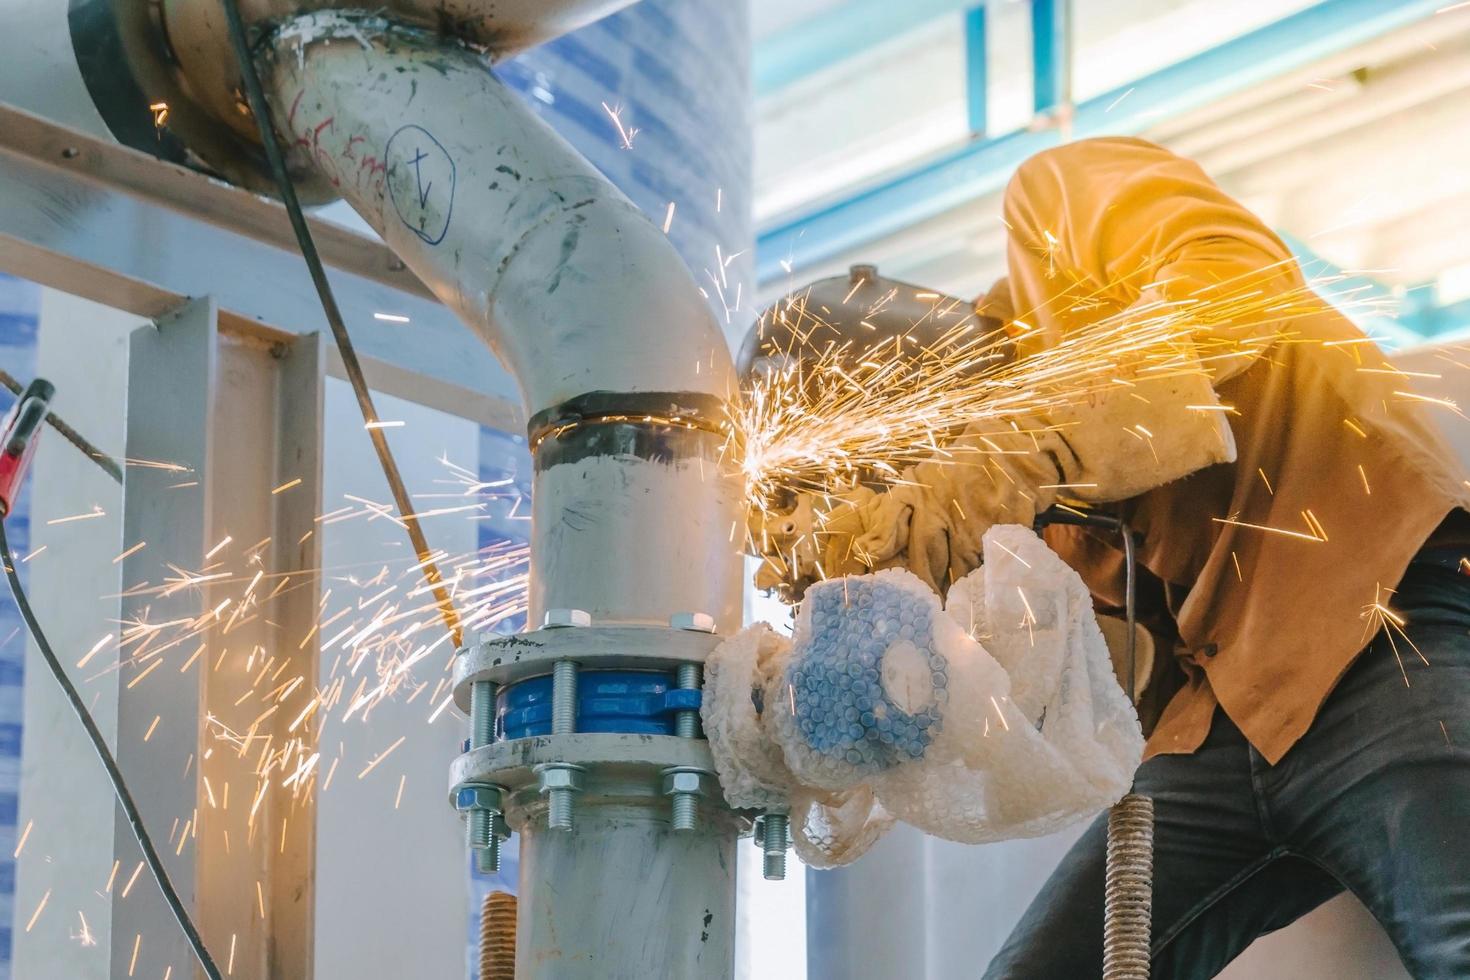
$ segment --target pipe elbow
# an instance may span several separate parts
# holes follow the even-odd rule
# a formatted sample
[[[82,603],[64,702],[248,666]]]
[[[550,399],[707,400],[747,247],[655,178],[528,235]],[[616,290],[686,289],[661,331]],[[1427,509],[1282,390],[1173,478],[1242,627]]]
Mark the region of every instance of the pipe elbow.
[[[622,196],[603,192],[567,202],[525,231],[499,262],[485,300],[484,330],[521,382],[526,403],[536,411],[591,391],[690,392],[726,399],[735,391],[733,363],[722,332],[679,256],[663,233]]]

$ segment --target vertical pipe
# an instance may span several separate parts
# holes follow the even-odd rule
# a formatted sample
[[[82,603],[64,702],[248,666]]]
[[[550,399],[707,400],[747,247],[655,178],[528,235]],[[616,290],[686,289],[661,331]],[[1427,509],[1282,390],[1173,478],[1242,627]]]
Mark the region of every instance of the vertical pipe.
[[[735,834],[728,817],[707,821],[693,832],[671,833],[662,799],[655,795],[644,805],[582,807],[573,833],[527,832],[521,838],[517,977],[539,980],[607,980],[611,978],[672,978],[706,980],[730,977],[733,969]],[[647,792],[646,779],[628,791]]]
[[[578,414],[573,426],[537,441],[532,503],[530,620],[537,623],[550,608],[586,609],[595,623],[668,624],[670,615],[691,609],[710,612],[721,631],[738,628],[741,592],[738,478],[721,463],[720,404],[734,389],[729,348],[692,277],[662,231],[498,82],[477,53],[400,31],[371,18],[317,14],[282,27],[269,72],[277,127],[304,145],[349,201],[432,290],[481,334],[520,384],[527,416],[557,419],[591,393],[614,409],[630,398],[660,405],[630,414],[683,416],[686,403],[699,406],[699,426],[628,424],[625,432]],[[574,827],[564,811],[582,771],[555,762],[542,769],[552,831],[535,819],[522,825],[517,974],[535,980],[646,976],[729,977],[733,965],[735,827],[729,814],[715,813],[696,830],[671,834],[667,804],[656,783],[589,768]]]

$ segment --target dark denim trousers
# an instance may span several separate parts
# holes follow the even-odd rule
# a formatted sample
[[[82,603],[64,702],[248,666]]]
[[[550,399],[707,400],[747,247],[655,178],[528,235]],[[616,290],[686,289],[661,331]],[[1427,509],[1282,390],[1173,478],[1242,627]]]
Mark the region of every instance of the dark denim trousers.
[[[1156,802],[1152,960],[1155,979],[1212,977],[1259,936],[1285,926],[1345,889],[1357,896],[1384,927],[1415,978],[1470,978],[1470,576],[1416,563],[1402,581],[1392,606],[1406,618],[1407,637],[1380,634],[1347,672],[1310,730],[1275,767],[1267,764],[1220,711],[1205,743],[1195,755],[1156,757],[1139,768],[1136,787]],[[988,978],[1055,980],[1101,976],[1106,814],[1093,824],[1060,863],[985,974]]]

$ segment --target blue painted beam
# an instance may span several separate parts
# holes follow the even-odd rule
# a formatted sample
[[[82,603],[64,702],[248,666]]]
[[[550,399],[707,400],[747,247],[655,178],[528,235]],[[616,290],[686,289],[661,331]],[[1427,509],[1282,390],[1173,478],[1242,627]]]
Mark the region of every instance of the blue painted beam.
[[[1452,336],[1459,337],[1470,329],[1470,299],[1443,306],[1428,306],[1402,316],[1397,321],[1401,327],[1426,340],[1443,340]]]
[[[988,78],[986,20],[986,10],[983,4],[977,4],[965,12],[966,92],[966,98],[969,130],[972,136],[983,138],[987,132],[988,102]]]
[[[1033,71],[1033,102],[1035,115],[1044,115],[1056,109],[1069,99],[1067,76],[1070,70],[1067,37],[1067,0],[1031,0],[1032,57]]]
[[[1301,239],[1278,230],[1278,234],[1296,257],[1309,283],[1317,293],[1342,311],[1379,344],[1389,350],[1402,349],[1422,342],[1425,336],[1405,313],[1406,305],[1390,286],[1366,274],[1347,271],[1319,255]]]
[[[865,50],[938,17],[960,14],[975,4],[975,0],[850,0],[835,10],[816,15],[757,43],[752,60],[756,96],[767,95],[817,72],[854,57]]]
[[[1307,9],[1079,105],[1073,119],[1074,136],[1137,133],[1165,119],[1209,103],[1434,14],[1445,0],[1324,0]],[[796,268],[812,265],[1002,188],[1017,165],[1033,154],[1059,142],[1055,130],[1041,132],[1018,131],[992,140],[976,141],[848,197],[763,229],[758,237],[757,272],[762,284],[783,276],[783,261]]]

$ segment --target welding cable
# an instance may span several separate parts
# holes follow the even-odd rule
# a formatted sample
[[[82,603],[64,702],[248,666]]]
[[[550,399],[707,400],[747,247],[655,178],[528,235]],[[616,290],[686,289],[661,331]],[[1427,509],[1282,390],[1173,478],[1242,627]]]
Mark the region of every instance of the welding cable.
[[[264,91],[252,57],[237,0],[222,1],[248,104],[257,124],[261,142],[275,182],[318,295],[389,488],[456,649],[462,644],[459,618],[419,522],[383,430],[377,424],[379,420],[364,375],[288,173],[271,121]]]
[[[18,576],[3,521],[0,521],[0,556],[14,600],[42,656],[85,731],[105,770],[143,856],[144,861],[157,882],[165,901],[178,924],[205,974],[212,980],[220,980],[222,975],[168,875],[120,769],[102,734],[55,654],[34,614]]]
[[[53,413],[48,413],[46,420],[54,430],[90,459],[116,482],[120,484],[124,481],[122,470],[118,462],[86,439],[70,425]],[[24,386],[8,372],[0,368],[0,384],[17,396],[22,394]]]

